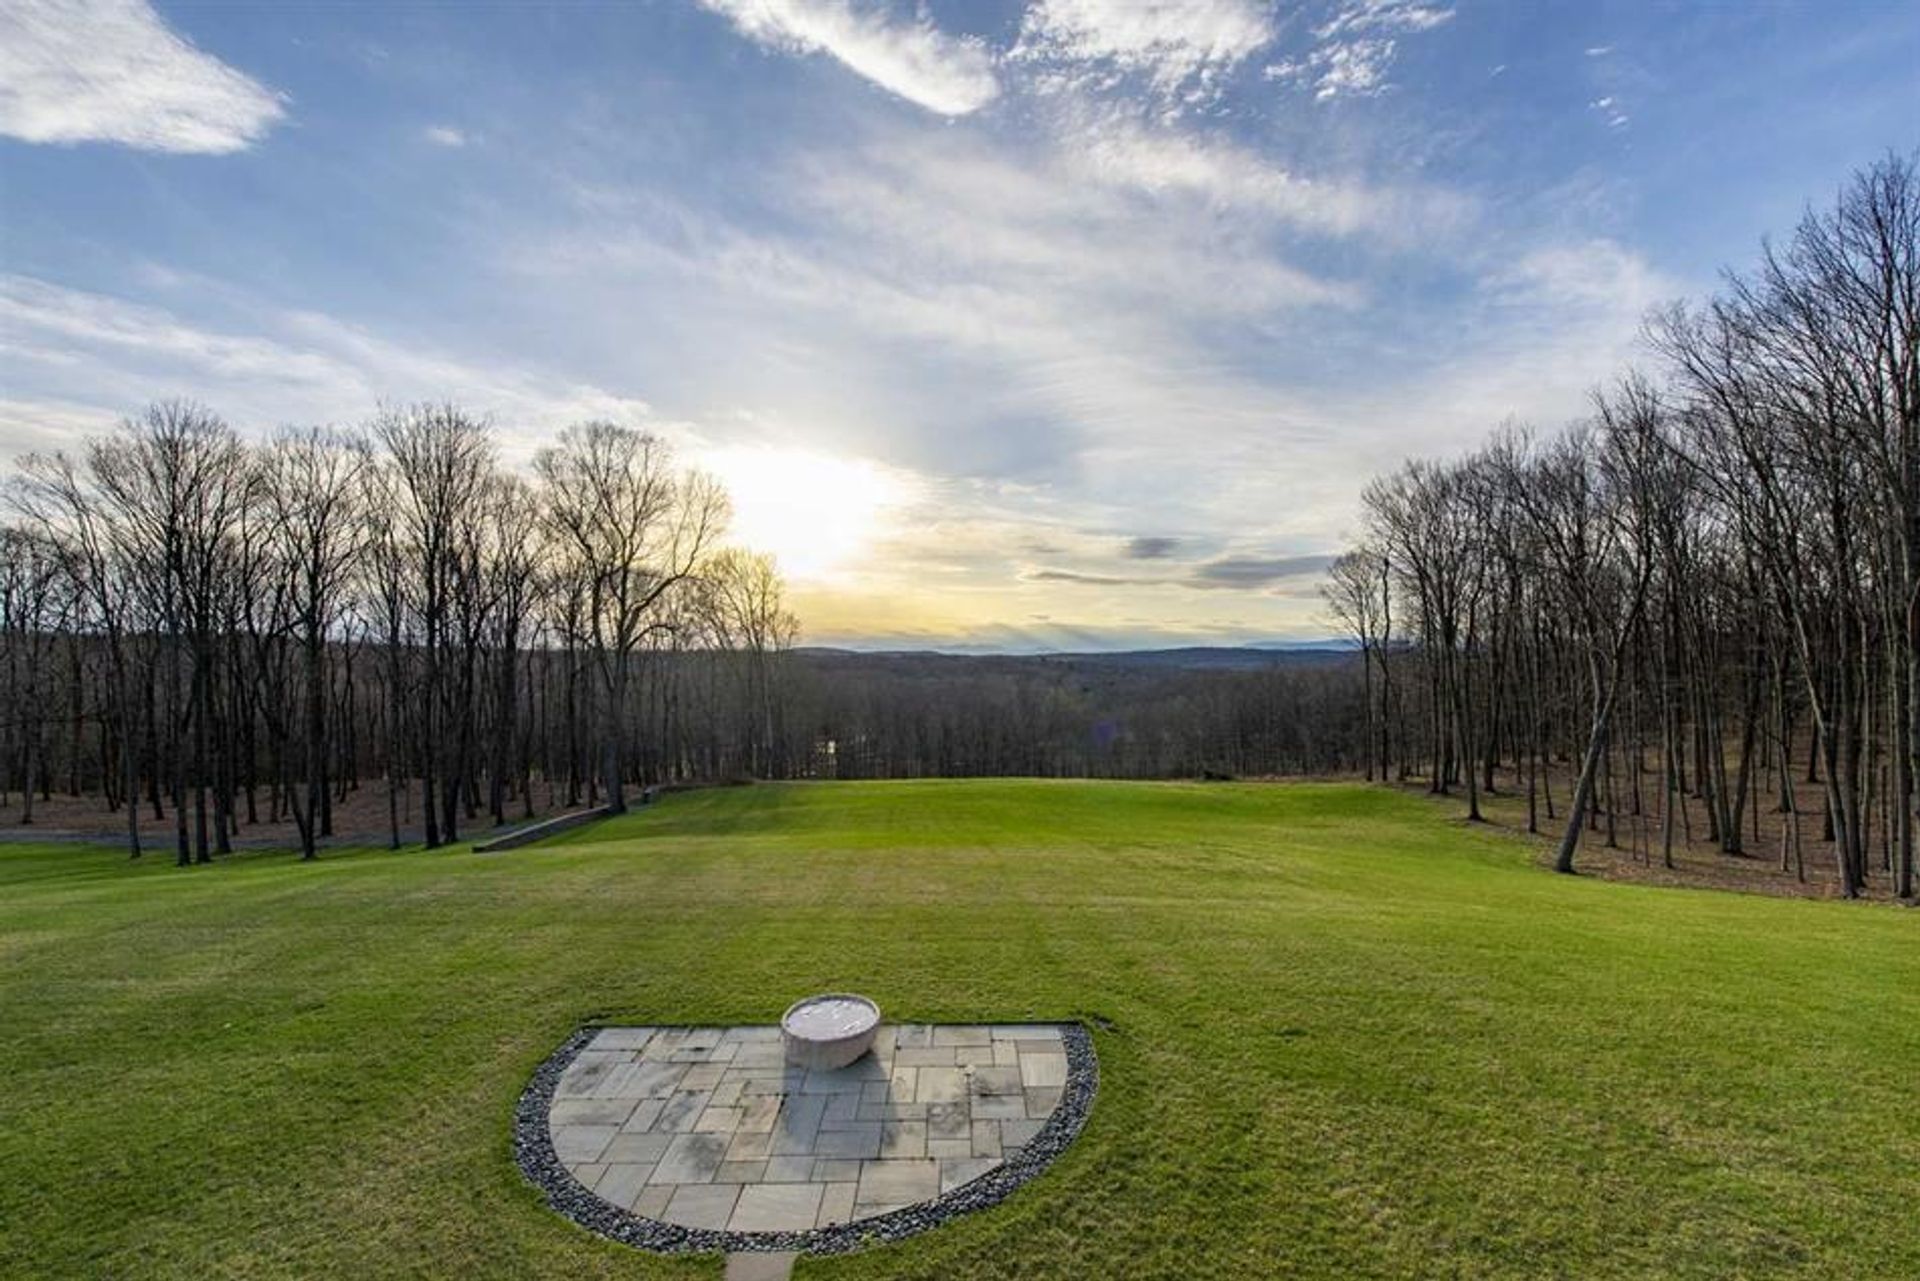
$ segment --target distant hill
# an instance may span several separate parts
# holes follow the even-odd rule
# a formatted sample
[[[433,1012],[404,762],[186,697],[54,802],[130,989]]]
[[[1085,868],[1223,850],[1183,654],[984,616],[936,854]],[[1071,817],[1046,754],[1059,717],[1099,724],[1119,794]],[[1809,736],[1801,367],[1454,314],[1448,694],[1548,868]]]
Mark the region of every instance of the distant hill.
[[[1245,671],[1280,666],[1296,666],[1345,661],[1353,656],[1350,651],[1330,646],[1291,648],[1217,647],[1189,647],[1155,650],[1066,653],[1037,656],[1046,661],[1065,662],[1085,666],[1151,667],[1185,670],[1222,670]]]
[[[795,654],[826,667],[873,667],[951,671],[964,666],[978,669],[1065,668],[1084,670],[1160,672],[1198,671],[1239,672],[1345,664],[1356,657],[1352,649],[1330,641],[1295,646],[1283,643],[1266,646],[1199,646],[1149,650],[1066,652],[1031,654],[953,654],[930,650],[864,651],[830,647],[797,647]]]

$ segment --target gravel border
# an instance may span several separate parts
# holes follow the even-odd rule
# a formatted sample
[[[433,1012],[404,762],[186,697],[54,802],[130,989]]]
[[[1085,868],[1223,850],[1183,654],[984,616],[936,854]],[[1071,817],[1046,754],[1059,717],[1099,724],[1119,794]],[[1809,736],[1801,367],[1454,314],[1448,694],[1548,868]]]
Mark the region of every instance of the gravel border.
[[[644,1217],[601,1200],[574,1178],[555,1153],[548,1124],[550,1104],[561,1075],[601,1028],[585,1027],[575,1033],[539,1067],[516,1105],[514,1132],[515,1159],[524,1176],[544,1193],[548,1207],[587,1230],[637,1248],[666,1253],[766,1251],[801,1251],[818,1254],[844,1253],[875,1244],[899,1240],[938,1226],[955,1217],[994,1205],[1043,1171],[1077,1137],[1090,1111],[1098,1084],[1098,1066],[1089,1033],[1081,1023],[1051,1024],[1061,1029],[1069,1071],[1060,1103],[1034,1138],[1000,1166],[938,1197],[874,1217],[807,1231],[751,1233],[689,1228]]]

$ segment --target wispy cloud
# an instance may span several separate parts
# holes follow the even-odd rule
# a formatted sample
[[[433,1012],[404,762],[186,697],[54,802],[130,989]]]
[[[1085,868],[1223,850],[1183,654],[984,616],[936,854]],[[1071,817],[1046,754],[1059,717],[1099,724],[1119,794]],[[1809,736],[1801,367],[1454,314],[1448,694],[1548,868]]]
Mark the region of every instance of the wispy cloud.
[[[744,35],[770,48],[797,54],[824,53],[886,90],[940,115],[957,116],[972,113],[991,102],[1000,92],[991,55],[979,40],[943,33],[923,14],[907,20],[875,5],[858,6],[851,0],[700,0],[706,7],[729,18]]]
[[[226,333],[187,321],[165,307],[64,287],[21,275],[0,275],[0,329],[8,336],[0,362],[0,385],[28,392],[55,372],[60,387],[85,386],[91,403],[80,405],[42,398],[12,402],[10,416],[46,423],[68,422],[75,413],[114,417],[153,399],[176,396],[204,399],[238,423],[264,426],[287,421],[346,422],[361,419],[380,402],[455,397],[473,411],[496,418],[511,449],[530,446],[532,433],[590,417],[641,423],[666,431],[643,401],[537,371],[489,366],[446,355],[419,341],[395,341],[319,313],[265,309],[254,312],[248,333]]]
[[[1128,540],[1123,554],[1130,560],[1155,560],[1170,557],[1177,551],[1180,545],[1180,539],[1166,536],[1137,536]]]
[[[1183,572],[1142,574],[1065,569],[1051,566],[1030,568],[1021,575],[1026,582],[1058,582],[1103,587],[1164,587],[1258,591],[1270,589],[1287,580],[1320,575],[1334,558],[1327,554],[1274,556],[1230,555],[1193,565]]]
[[[1269,65],[1263,70],[1267,79],[1302,84],[1311,87],[1317,100],[1373,96],[1390,88],[1389,73],[1400,51],[1397,36],[1428,31],[1449,21],[1454,13],[1451,7],[1408,0],[1354,0],[1336,6],[1333,15],[1312,30],[1320,45],[1298,57]]]
[[[68,144],[103,141],[158,152],[222,154],[242,150],[261,139],[285,114],[281,98],[262,84],[198,49],[167,26],[146,0],[10,0],[0,7],[0,133],[32,143]]]
[[[1432,29],[1450,20],[1455,14],[1450,5],[1425,3],[1420,0],[1356,0],[1339,6],[1330,18],[1315,28],[1315,34],[1324,40],[1351,34],[1382,31],[1420,32]]]
[[[1154,579],[1117,575],[1090,573],[1052,568],[1039,568],[1022,575],[1028,582],[1059,582],[1106,586],[1140,585],[1160,581]]]
[[[427,127],[421,132],[425,141],[437,146],[454,149],[462,148],[468,145],[472,138],[464,131],[451,125],[443,124],[435,124]]]
[[[1194,197],[1214,206],[1266,215],[1314,231],[1346,234],[1367,225],[1404,224],[1397,202],[1355,183],[1305,179],[1240,145],[1175,129],[1145,127],[1121,117],[1087,124],[1064,156],[1068,163],[1092,181],[1159,194]]]
[[[1332,556],[1323,554],[1274,557],[1240,556],[1225,557],[1197,566],[1192,577],[1195,584],[1200,585],[1247,590],[1268,587],[1281,580],[1320,573],[1332,562]]]
[[[1271,42],[1277,34],[1272,4],[1250,0],[1039,0],[1026,11],[1013,58],[1052,67],[1060,83],[1079,86],[1102,73],[1141,77],[1161,94],[1205,98],[1211,89],[1210,82]]]
[[[1619,128],[1628,124],[1630,118],[1623,109],[1617,98],[1609,95],[1594,100],[1589,104],[1590,108],[1601,114],[1610,128]]]

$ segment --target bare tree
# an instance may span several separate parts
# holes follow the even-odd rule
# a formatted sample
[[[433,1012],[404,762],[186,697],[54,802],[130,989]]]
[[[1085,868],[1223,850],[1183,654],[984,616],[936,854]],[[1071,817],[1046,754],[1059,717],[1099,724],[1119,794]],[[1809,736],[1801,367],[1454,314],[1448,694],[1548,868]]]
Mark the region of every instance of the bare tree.
[[[659,623],[655,615],[665,596],[690,579],[722,533],[728,513],[725,495],[711,479],[697,472],[675,473],[667,445],[647,434],[606,422],[590,422],[566,429],[557,443],[536,455],[535,467],[558,562],[580,585],[586,601],[586,630],[601,679],[602,717],[601,747],[605,805],[614,813],[625,812],[623,741],[633,652]]]

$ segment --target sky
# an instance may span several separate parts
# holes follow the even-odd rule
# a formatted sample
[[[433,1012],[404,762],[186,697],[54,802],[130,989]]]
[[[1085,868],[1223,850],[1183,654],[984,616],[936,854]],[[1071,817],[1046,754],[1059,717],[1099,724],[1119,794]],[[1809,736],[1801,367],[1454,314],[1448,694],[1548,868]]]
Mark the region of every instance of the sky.
[[[1865,163],[1920,144],[1920,8],[1908,0],[1665,4],[1371,0],[967,0],[657,0],[635,4],[221,4],[11,0],[0,5],[0,458],[67,446],[157,398],[193,397],[251,436],[287,425],[363,423],[378,405],[449,399],[492,420],[514,465],[570,422],[605,418],[655,431],[732,491],[735,539],[779,557],[807,644],[998,651],[1272,643],[1331,634],[1316,588],[1325,563],[1359,532],[1360,489],[1408,456],[1457,454],[1509,417],[1549,428],[1585,413],[1587,391],[1636,359],[1641,318],[1661,301],[1706,293]]]

